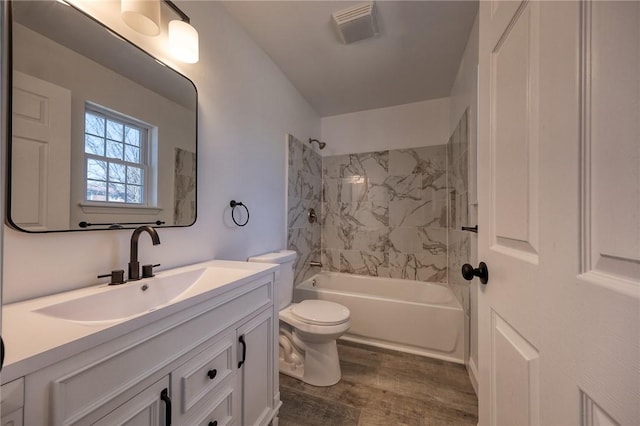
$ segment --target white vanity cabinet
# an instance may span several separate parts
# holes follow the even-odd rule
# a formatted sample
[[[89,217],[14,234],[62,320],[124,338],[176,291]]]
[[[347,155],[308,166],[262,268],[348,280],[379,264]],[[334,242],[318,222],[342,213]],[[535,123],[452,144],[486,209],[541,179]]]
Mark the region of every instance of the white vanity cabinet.
[[[274,276],[271,272],[209,299],[204,298],[184,309],[167,316],[158,315],[158,319],[136,328],[132,321],[117,325],[121,327],[129,325],[131,330],[103,343],[25,376],[24,425],[109,425],[166,425],[170,414],[171,424],[179,426],[269,425],[280,407],[278,391],[276,329],[277,323],[274,319]]]

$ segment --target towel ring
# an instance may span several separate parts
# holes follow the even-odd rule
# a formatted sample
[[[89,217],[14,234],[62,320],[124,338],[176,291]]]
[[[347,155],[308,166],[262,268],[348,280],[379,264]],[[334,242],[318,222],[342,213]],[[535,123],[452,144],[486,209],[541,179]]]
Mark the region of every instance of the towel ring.
[[[239,201],[231,200],[229,204],[232,209],[232,210],[231,214],[233,222],[238,226],[242,227],[247,225],[249,221],[250,215],[249,211],[246,205]],[[245,210],[247,215],[246,221],[243,223],[239,223],[236,219],[234,214],[236,207],[244,207]]]

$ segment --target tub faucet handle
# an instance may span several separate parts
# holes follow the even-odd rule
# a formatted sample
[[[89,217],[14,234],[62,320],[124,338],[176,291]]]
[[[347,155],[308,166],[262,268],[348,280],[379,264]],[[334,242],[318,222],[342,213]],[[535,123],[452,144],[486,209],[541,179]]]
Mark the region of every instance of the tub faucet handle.
[[[322,263],[318,261],[310,261],[309,263],[310,267],[322,267]]]

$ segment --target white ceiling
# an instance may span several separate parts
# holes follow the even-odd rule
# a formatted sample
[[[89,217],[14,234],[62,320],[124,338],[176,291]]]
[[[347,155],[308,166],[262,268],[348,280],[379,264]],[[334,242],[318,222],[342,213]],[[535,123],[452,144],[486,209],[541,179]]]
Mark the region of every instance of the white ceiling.
[[[359,1],[222,1],[224,7],[265,51],[322,117],[449,96],[477,9],[477,1],[376,1],[379,34],[374,38],[347,45],[342,44],[332,24],[331,13],[363,2]]]

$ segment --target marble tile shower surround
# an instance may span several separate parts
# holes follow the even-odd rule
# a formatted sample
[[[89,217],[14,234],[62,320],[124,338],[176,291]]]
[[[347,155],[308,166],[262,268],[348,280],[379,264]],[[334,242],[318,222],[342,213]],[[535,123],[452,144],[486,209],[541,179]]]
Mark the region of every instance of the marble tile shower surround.
[[[174,225],[190,225],[196,216],[196,153],[178,148],[177,148],[176,147],[175,153],[174,200]]]
[[[298,254],[295,264],[295,279],[296,284],[318,272],[319,268],[308,266],[311,260],[321,261],[321,231],[320,226],[322,179],[321,180],[322,162],[321,156],[308,145],[289,134],[288,143],[288,225],[287,246],[288,250],[295,250]],[[308,212],[311,207],[315,210],[318,218],[318,222],[311,224],[308,220]]]
[[[461,226],[474,226],[476,223],[469,223],[468,201],[469,187],[468,177],[469,161],[468,109],[463,114],[447,144],[447,182],[449,194],[449,225],[447,230],[449,246],[448,267],[449,273],[448,282],[456,297],[467,313],[469,309],[469,283],[463,279],[460,272],[463,264],[469,262],[471,254],[471,234],[467,231],[462,231]]]
[[[322,251],[323,269],[355,274],[410,279],[435,282],[447,282],[447,210],[446,145],[323,157],[322,178],[323,190],[322,211]]]

